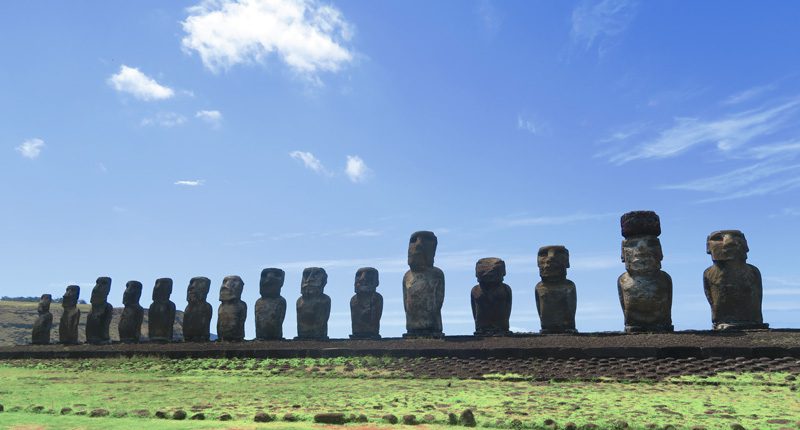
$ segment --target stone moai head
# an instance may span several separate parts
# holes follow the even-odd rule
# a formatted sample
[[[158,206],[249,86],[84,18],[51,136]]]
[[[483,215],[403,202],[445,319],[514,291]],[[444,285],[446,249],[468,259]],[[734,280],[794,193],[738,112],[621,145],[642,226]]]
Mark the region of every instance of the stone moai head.
[[[711,255],[713,261],[728,261],[737,260],[742,262],[746,261],[749,250],[746,238],[742,232],[738,230],[720,230],[710,234],[707,239],[707,253]]]
[[[69,285],[66,289],[65,293],[62,300],[62,308],[76,308],[80,293],[80,287],[76,285]]]
[[[317,296],[323,294],[327,281],[327,272],[322,268],[314,267],[304,268],[302,277],[301,290],[301,295],[305,297],[308,296]]]
[[[482,258],[477,261],[475,271],[477,279],[480,285],[496,285],[502,283],[503,279],[506,274],[506,268],[503,259],[491,257],[492,258]]]
[[[138,281],[133,280],[126,283],[126,287],[123,293],[123,305],[127,306],[139,304],[143,288],[142,283]]]
[[[206,302],[210,287],[210,279],[203,277],[193,277],[190,281],[187,290],[187,302],[189,303],[198,304]]]
[[[43,294],[40,298],[37,309],[38,314],[45,314],[50,311],[50,307],[52,300],[52,296],[49,294]]]
[[[220,289],[219,300],[222,302],[233,302],[240,301],[243,290],[244,282],[239,276],[231,275],[224,278]]]
[[[152,300],[155,302],[165,302],[169,301],[172,292],[173,286],[173,280],[170,278],[160,278],[156,280],[152,295]]]
[[[537,262],[539,269],[541,279],[566,279],[567,270],[570,266],[569,259],[569,252],[564,246],[558,245],[552,245],[550,246],[544,246],[539,249],[537,256]]]
[[[622,235],[626,238],[622,241],[622,260],[625,264],[626,271],[633,275],[642,274],[651,274],[660,271],[663,257],[661,245],[658,237],[661,233],[660,220],[657,214],[652,211],[634,211],[624,214],[621,218]]]
[[[435,254],[438,242],[438,240],[434,233],[430,231],[419,231],[412,234],[410,238],[408,250],[408,264],[412,270],[433,267]]]
[[[281,291],[285,278],[285,273],[282,269],[276,268],[264,268],[261,273],[259,286],[260,290],[260,294],[262,298],[276,298],[280,296]]]
[[[90,302],[93,305],[101,305],[107,302],[107,298],[110,291],[111,283],[112,281],[110,277],[98,277],[95,285],[92,291]]]
[[[375,293],[379,283],[379,273],[377,269],[370,267],[365,267],[358,269],[355,275],[354,288],[355,293]]]

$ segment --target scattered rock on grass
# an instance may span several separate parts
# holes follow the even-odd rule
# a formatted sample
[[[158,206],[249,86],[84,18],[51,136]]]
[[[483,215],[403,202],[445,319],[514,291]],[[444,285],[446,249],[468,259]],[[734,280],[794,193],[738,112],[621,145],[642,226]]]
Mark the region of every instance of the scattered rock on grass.
[[[472,409],[466,409],[461,413],[459,421],[463,426],[470,427],[475,427],[476,423],[474,415]]]
[[[4,411],[4,407],[1,403],[0,405],[0,412],[3,412]]]
[[[677,430],[677,427],[671,424],[668,424],[663,427],[663,430]]]
[[[60,414],[63,415],[67,415],[71,413],[72,411],[72,409],[68,407],[63,407],[62,409],[61,407]]]
[[[691,430],[707,430],[707,428],[703,426],[697,425],[691,427]]]
[[[190,420],[205,420],[206,417],[205,417],[204,413],[194,413],[190,418]]]
[[[599,428],[596,424],[590,422],[583,425],[582,428],[584,430],[595,430]]]
[[[321,413],[314,416],[314,422],[328,424],[344,424],[346,421],[344,413]]]
[[[382,419],[388,423],[392,424],[396,424],[398,423],[398,419],[395,415],[391,414],[387,414],[383,416]]]
[[[82,416],[87,414],[88,413],[84,410],[80,410],[80,411],[75,412],[75,416],[76,415]]]
[[[127,412],[123,411],[117,411],[112,414],[112,417],[117,418],[122,418],[127,416],[128,415]]]
[[[217,418],[221,421],[228,421],[232,420],[232,416],[231,415],[227,413],[223,413]]]
[[[458,423],[458,417],[454,412],[453,414],[452,412],[448,414],[448,424],[451,425],[457,425]]]
[[[144,409],[138,409],[140,410],[136,410],[132,411],[132,414],[138,417],[143,418],[149,417],[149,411]]]
[[[403,418],[403,424],[408,425],[416,425],[417,423],[416,416],[412,414],[408,415],[404,415]]]
[[[156,411],[154,415],[157,418],[162,419],[166,419],[167,417],[167,416],[166,412],[162,411]]]
[[[731,430],[745,430],[745,429],[742,425],[737,423],[734,423],[730,425]]]
[[[173,419],[176,420],[182,420],[186,419],[187,415],[188,414],[184,411],[182,410],[178,410],[173,413]]]
[[[264,412],[259,412],[255,414],[254,419],[255,422],[269,422],[273,421],[273,417],[270,415]]]
[[[290,413],[286,413],[283,417],[283,421],[290,422],[295,422],[298,420],[296,416],[294,414]]]
[[[44,406],[36,405],[37,406],[32,406],[28,409],[32,412],[35,413],[40,413],[45,409]]]
[[[564,430],[577,430],[577,425],[573,422],[567,422],[564,426]]]
[[[359,423],[364,423],[368,422],[368,418],[365,414],[361,414],[356,417],[355,421]]]
[[[422,419],[427,423],[430,423],[436,420],[434,416],[430,414],[425,414]]]
[[[108,410],[100,408],[90,411],[92,412],[88,415],[91,417],[106,417],[110,414]]]

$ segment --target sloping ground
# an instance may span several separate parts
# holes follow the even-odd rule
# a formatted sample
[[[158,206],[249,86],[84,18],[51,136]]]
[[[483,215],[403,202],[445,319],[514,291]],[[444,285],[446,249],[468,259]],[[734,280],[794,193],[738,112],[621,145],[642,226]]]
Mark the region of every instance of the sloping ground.
[[[0,301],[0,346],[19,345],[30,344],[32,326],[37,317],[37,303],[31,302]],[[56,342],[58,338],[58,323],[62,314],[62,308],[60,304],[52,303],[50,310],[53,315],[53,328],[51,332],[51,341]],[[110,334],[113,342],[118,340],[118,325],[123,308],[114,308],[114,315],[111,323]],[[85,341],[85,322],[91,305],[79,305],[81,316],[79,335],[81,342]],[[182,329],[183,311],[177,311],[174,332],[175,338],[182,338]],[[148,331],[148,316],[146,308],[142,328],[142,332],[145,337]]]

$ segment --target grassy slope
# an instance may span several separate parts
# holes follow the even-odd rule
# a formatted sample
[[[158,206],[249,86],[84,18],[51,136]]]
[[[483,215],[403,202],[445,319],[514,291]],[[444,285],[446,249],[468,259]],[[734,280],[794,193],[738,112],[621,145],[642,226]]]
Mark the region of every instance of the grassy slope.
[[[709,429],[729,429],[731,423],[740,423],[746,428],[775,429],[793,427],[800,418],[800,402],[796,391],[789,390],[796,383],[783,374],[739,375],[734,379],[729,375],[705,379],[689,378],[659,383],[587,382],[543,383],[497,379],[477,380],[411,379],[406,375],[381,372],[379,360],[351,370],[343,368],[337,360],[236,360],[214,359],[185,360],[141,359],[111,359],[88,361],[25,361],[0,363],[0,401],[7,411],[0,415],[0,426],[25,423],[64,428],[112,428],[135,420],[136,426],[167,424],[164,420],[129,418],[136,410],[146,410],[151,417],[157,411],[171,413],[181,408],[191,415],[201,410],[211,421],[224,412],[233,415],[236,424],[189,421],[174,425],[178,428],[238,428],[253,426],[252,418],[257,411],[264,411],[280,416],[291,412],[309,425],[314,413],[337,412],[367,415],[371,423],[380,423],[383,414],[433,416],[434,426],[446,425],[448,412],[459,413],[468,407],[474,409],[480,427],[510,427],[516,418],[527,428],[540,425],[548,418],[562,424],[571,421],[579,425],[591,422],[607,428],[617,420],[624,420],[637,429],[648,423],[672,424],[679,428],[701,425]],[[79,411],[90,411],[96,408],[106,408],[112,413],[128,414],[128,418],[90,418],[73,415]],[[278,375],[269,368],[275,364],[294,367],[297,371]],[[67,419],[56,414],[62,407],[71,407],[74,411]],[[47,413],[31,413],[33,406],[42,406]],[[784,424],[768,420],[789,420]]]
[[[37,303],[31,302],[0,301],[0,345],[30,344],[32,326],[37,317]],[[53,328],[51,332],[51,342],[58,342],[58,325],[62,312],[61,304],[53,303],[50,309],[53,316]],[[91,305],[78,305],[81,312],[79,335],[81,341],[85,341],[85,321]],[[115,308],[110,330],[112,340],[118,340],[118,324],[123,308]],[[182,337],[182,325],[183,311],[176,311],[175,336]],[[146,337],[148,327],[147,310],[145,310],[145,315],[141,333]]]

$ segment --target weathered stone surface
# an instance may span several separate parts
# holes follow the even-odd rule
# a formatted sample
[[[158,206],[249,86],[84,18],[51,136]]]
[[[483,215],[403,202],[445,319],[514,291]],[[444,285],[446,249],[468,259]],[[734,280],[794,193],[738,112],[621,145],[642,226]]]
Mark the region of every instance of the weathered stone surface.
[[[50,307],[52,300],[52,296],[49,294],[43,294],[40,299],[37,310],[38,316],[32,327],[32,344],[46,345],[50,343],[50,338],[53,320],[53,316],[50,311]]]
[[[445,280],[443,272],[438,268],[434,266],[434,259],[438,241],[434,233],[429,231],[419,231],[412,234],[409,242],[408,253],[408,262],[410,270],[405,273],[403,280],[403,299],[406,318],[407,333],[403,337],[443,337],[441,313],[445,290]]]
[[[329,424],[346,424],[346,419],[344,413],[321,413],[314,416],[314,422],[318,423]]]
[[[479,259],[476,264],[475,273],[479,284],[473,287],[471,291],[471,305],[475,326],[475,335],[486,336],[506,335],[510,333],[509,322],[512,304],[512,292],[510,287],[502,281],[506,273],[505,264],[502,259],[492,257]]]
[[[661,245],[658,236],[661,231],[659,216],[653,211],[635,211],[624,214],[621,219],[622,233],[625,238],[622,243],[622,259],[627,271],[618,278],[618,291],[620,302],[624,315],[626,332],[665,332],[673,330],[671,317],[672,295],[672,281],[670,276],[660,268],[663,257]]]
[[[376,339],[380,338],[380,321],[383,309],[383,297],[375,291],[379,284],[379,273],[376,268],[368,267],[357,269],[354,285],[355,295],[351,298],[350,303],[352,330],[350,338],[357,339]]]
[[[176,420],[184,420],[187,418],[187,414],[185,411],[181,410],[176,410],[173,414],[173,419]]]
[[[749,248],[744,234],[737,230],[722,230],[711,233],[707,239],[707,252],[712,258],[714,264],[705,270],[703,277],[705,295],[711,307],[713,329],[718,330],[745,329],[759,329],[768,328],[768,324],[763,323],[762,310],[762,280],[760,272],[755,266],[746,263]]]
[[[476,422],[473,411],[470,409],[465,409],[460,416],[459,421],[463,426],[470,427],[475,427],[477,423]]]
[[[119,338],[122,343],[139,343],[141,336],[141,330],[144,314],[144,308],[139,304],[142,292],[142,286],[141,282],[131,280],[126,283],[126,287],[123,296],[123,302],[124,308],[121,315],[118,327]]]
[[[187,289],[187,305],[184,311],[183,322],[183,336],[185,341],[192,342],[207,342],[210,338],[210,324],[213,310],[211,304],[207,303],[207,298],[210,288],[210,280],[205,277],[195,277],[191,279]]]
[[[283,333],[282,328],[285,317],[287,306],[285,298],[280,295],[285,279],[285,272],[277,268],[267,268],[262,270],[259,284],[261,297],[256,301],[255,308],[256,330],[256,338],[262,340],[278,340],[283,339]]]
[[[304,268],[302,279],[301,290],[301,297],[296,301],[298,339],[309,339],[324,340],[328,339],[327,329],[327,325],[330,314],[331,304],[331,298],[324,293],[324,288],[327,283],[327,274],[323,268],[314,267]]]
[[[59,325],[59,342],[63,344],[79,344],[78,329],[80,318],[80,311],[77,307],[77,303],[80,295],[80,287],[76,285],[71,285],[67,287],[62,300],[63,311]]]
[[[107,302],[107,298],[110,291],[112,281],[110,277],[98,277],[92,292],[90,301],[91,308],[87,316],[86,325],[86,337],[87,343],[94,344],[106,344],[110,343],[110,335],[109,330],[113,312],[113,306]]]
[[[407,415],[403,415],[403,424],[408,425],[415,425],[417,424],[417,420],[415,415],[411,414]]]
[[[175,318],[176,307],[174,303],[169,300],[173,287],[173,282],[171,278],[160,278],[156,280],[152,296],[153,302],[148,311],[148,336],[151,342],[171,342],[173,339],[173,326]]]
[[[575,319],[577,298],[575,284],[566,278],[569,266],[569,252],[564,246],[556,245],[541,247],[538,252],[537,259],[541,280],[535,287],[535,296],[537,309],[541,322],[541,333],[575,333]]]
[[[241,300],[244,284],[243,280],[239,276],[231,275],[224,278],[220,290],[219,299],[221,303],[218,309],[217,334],[219,340],[224,341],[240,341],[244,340],[245,333],[244,326],[247,315],[247,305]]]
[[[398,417],[392,414],[387,414],[382,417],[382,418],[384,421],[390,424],[397,424],[398,422]]]

